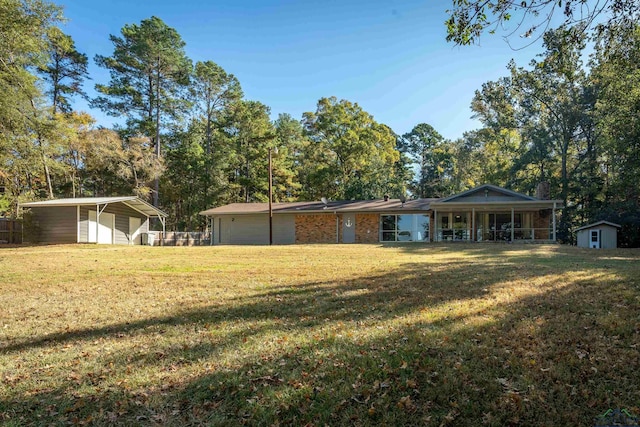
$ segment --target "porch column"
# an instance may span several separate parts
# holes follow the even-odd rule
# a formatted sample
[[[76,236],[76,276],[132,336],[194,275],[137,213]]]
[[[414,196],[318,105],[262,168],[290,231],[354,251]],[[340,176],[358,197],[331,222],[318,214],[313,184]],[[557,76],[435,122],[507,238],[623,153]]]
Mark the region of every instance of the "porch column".
[[[214,216],[210,217],[210,245],[213,246],[214,242]]]
[[[475,228],[475,208],[472,208],[472,213],[471,232],[471,241],[474,242],[476,241],[476,233],[477,235]]]
[[[554,200],[552,212],[553,224],[553,233],[552,237],[554,242],[556,241],[556,203]]]
[[[434,242],[438,242],[439,241],[438,234],[438,222],[437,209],[435,209],[434,212]]]
[[[514,231],[515,222],[514,209],[512,206],[511,211],[511,242],[514,242],[514,238],[515,230]]]

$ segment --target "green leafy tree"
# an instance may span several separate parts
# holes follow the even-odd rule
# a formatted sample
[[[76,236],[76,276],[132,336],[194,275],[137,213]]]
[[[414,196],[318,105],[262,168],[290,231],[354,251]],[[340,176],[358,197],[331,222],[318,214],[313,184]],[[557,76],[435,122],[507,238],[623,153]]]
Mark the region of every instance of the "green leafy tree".
[[[273,189],[274,201],[282,202],[297,200],[299,195],[301,186],[299,182],[298,168],[302,159],[302,151],[306,141],[301,123],[286,113],[280,113],[274,124],[275,141],[274,143],[278,150],[277,154],[273,158]]]
[[[40,190],[47,187],[44,168],[50,168],[46,157],[50,154],[46,146],[40,147],[34,137],[41,124],[40,119],[46,117],[42,111],[41,94],[37,78],[31,71],[46,63],[47,35],[50,29],[62,19],[60,8],[46,1],[30,0],[0,0],[0,94],[0,167],[5,185],[5,203],[11,206],[8,212],[15,213],[18,200],[22,198],[32,199],[41,195]]]
[[[164,174],[161,188],[166,202],[166,210],[169,215],[168,227],[180,230],[193,230],[205,228],[206,219],[197,213],[217,204],[222,197],[221,192],[214,192],[215,200],[204,190],[214,182],[222,189],[222,184],[212,177],[212,173],[215,173],[215,178],[219,178],[218,170],[208,170],[211,156],[206,154],[202,143],[206,134],[202,121],[194,121],[186,132],[173,133],[166,137],[167,147],[165,158],[166,170]],[[222,166],[218,162],[217,167]]]
[[[126,136],[146,136],[152,144],[157,158],[161,159],[161,135],[162,129],[180,120],[185,113],[188,106],[185,92],[189,85],[192,66],[184,51],[185,43],[175,29],[169,27],[160,19],[154,16],[137,24],[125,25],[121,30],[121,37],[111,35],[110,39],[114,46],[113,56],[107,57],[98,54],[95,59],[98,65],[109,70],[111,79],[108,85],[96,84],[96,90],[103,95],[93,100],[92,105],[101,109],[111,115],[127,117]],[[158,205],[158,177],[155,181],[154,204]]]
[[[203,174],[202,186],[195,188],[204,194],[202,210],[218,201],[222,188],[225,183],[222,177],[225,153],[223,145],[224,139],[220,130],[223,125],[224,117],[229,111],[232,106],[240,101],[243,95],[240,83],[234,75],[228,73],[221,67],[212,61],[196,62],[190,88],[192,100],[195,108],[196,116],[191,130],[190,135],[199,135],[199,142],[203,150]]]
[[[331,97],[319,99],[315,113],[309,112],[303,114],[302,124],[309,141],[304,149],[303,172],[301,180],[304,197],[310,199],[318,199],[323,196],[334,199],[359,199],[371,197],[381,197],[376,188],[381,188],[379,179],[375,178],[376,174],[380,177],[380,171],[386,171],[387,176],[394,173],[394,165],[400,159],[399,152],[395,149],[396,137],[389,128],[376,122],[370,114],[366,112],[357,104]]]
[[[404,145],[404,150],[417,165],[417,178],[413,184],[413,193],[419,197],[442,197],[450,194],[454,162],[452,144],[444,139],[433,127],[424,123],[416,125],[410,132],[403,135]]]
[[[72,38],[56,27],[52,27],[48,33],[48,54],[49,58],[46,64],[38,70],[48,84],[47,94],[50,96],[53,113],[61,112],[66,113],[71,111],[70,97],[77,95],[87,97],[82,88],[83,81],[88,78],[87,64],[88,60],[86,55],[77,51]]]
[[[572,175],[584,159],[585,141],[583,129],[584,119],[584,88],[586,84],[586,76],[581,59],[581,53],[584,48],[584,41],[577,42],[573,29],[561,28],[544,34],[545,49],[540,61],[533,60],[530,65],[532,70],[516,68],[515,64],[511,63],[512,81],[521,98],[521,111],[524,116],[520,121],[532,123],[539,129],[543,129],[548,136],[549,148],[560,163],[560,195],[565,207],[562,212],[562,220],[560,226],[561,238],[567,238],[573,210],[568,205]]]
[[[590,2],[586,0],[530,0],[526,1],[514,0],[452,0],[452,8],[446,11],[450,15],[445,23],[447,30],[447,40],[459,45],[467,45],[478,43],[480,36],[485,32],[492,34],[500,30],[504,31],[504,38],[508,41],[516,36],[538,39],[548,30],[554,17],[561,16],[565,26],[580,26],[583,31],[595,25],[598,19],[603,22],[604,27],[614,26],[618,23],[636,20],[640,7],[636,0],[610,0],[599,2]],[[510,27],[509,22],[513,23]]]
[[[269,117],[269,107],[257,101],[242,101],[235,104],[230,110],[224,127],[224,131],[229,141],[228,154],[228,162],[226,170],[228,180],[229,202],[264,202],[268,200],[268,149],[274,147],[275,139],[274,129]]]
[[[603,219],[615,221],[623,225],[621,245],[640,247],[640,191],[638,187],[638,177],[640,173],[640,94],[640,27],[635,23],[610,28],[596,40],[595,52],[592,59],[592,80],[596,101],[592,116],[597,128],[596,143],[597,151],[592,154],[597,160],[597,168],[603,175],[602,193],[598,200],[600,209],[592,209],[590,220]]]

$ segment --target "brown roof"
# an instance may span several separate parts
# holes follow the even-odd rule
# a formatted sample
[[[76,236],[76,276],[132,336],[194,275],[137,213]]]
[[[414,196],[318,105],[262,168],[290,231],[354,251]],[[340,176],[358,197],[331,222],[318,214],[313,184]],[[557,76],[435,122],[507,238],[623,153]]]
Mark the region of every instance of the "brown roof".
[[[329,201],[326,206],[321,202],[302,202],[280,203],[272,203],[272,209],[273,213],[294,213],[299,212],[310,213],[333,212],[362,212],[407,211],[428,211],[431,202],[439,199],[424,199],[408,200],[404,204],[398,199],[389,199],[388,201],[378,200],[336,201]],[[268,203],[235,203],[209,209],[199,213],[202,215],[209,216],[215,215],[268,213]]]

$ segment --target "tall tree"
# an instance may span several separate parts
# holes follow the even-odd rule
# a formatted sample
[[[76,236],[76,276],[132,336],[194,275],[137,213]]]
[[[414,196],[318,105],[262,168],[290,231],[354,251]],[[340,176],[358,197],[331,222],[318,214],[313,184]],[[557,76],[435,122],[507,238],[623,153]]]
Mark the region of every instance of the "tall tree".
[[[560,229],[561,238],[567,238],[572,212],[568,205],[572,175],[584,158],[584,150],[585,140],[582,125],[584,121],[584,89],[586,82],[586,76],[581,59],[581,53],[585,45],[574,33],[575,29],[560,28],[546,33],[544,37],[545,50],[540,61],[533,60],[530,65],[532,70],[519,69],[512,63],[511,67],[513,84],[520,95],[522,111],[525,116],[522,120],[531,123],[539,129],[543,129],[548,136],[549,148],[560,160],[560,196],[564,204]]]
[[[0,138],[8,138],[7,133],[20,126],[23,118],[26,105],[30,104],[31,100],[38,97],[40,93],[36,77],[29,70],[42,65],[46,62],[47,40],[47,35],[50,30],[61,18],[60,9],[49,2],[36,0],[0,0],[0,67],[0,130]]]
[[[70,97],[77,95],[87,97],[82,88],[83,81],[88,78],[87,64],[88,60],[86,55],[77,51],[73,39],[56,27],[52,27],[48,33],[48,62],[38,70],[48,84],[47,94],[50,96],[53,113],[61,112],[66,113],[71,111]]]
[[[228,73],[221,67],[212,61],[196,62],[190,89],[196,113],[195,121],[189,134],[194,135],[193,131],[199,128],[200,144],[203,150],[203,173],[202,188],[197,189],[203,192],[203,209],[215,203],[216,194],[220,192],[222,183],[219,174],[223,169],[221,163],[224,156],[220,129],[223,125],[224,118],[232,106],[240,101],[243,95],[240,83],[234,75]],[[219,144],[214,143],[217,135]]]
[[[230,142],[227,173],[230,195],[230,201],[241,202],[263,202],[268,200],[268,147],[274,147],[275,137],[273,126],[269,118],[269,107],[257,101],[243,101],[234,104],[224,126],[224,130]]]
[[[18,198],[22,196],[31,198],[39,195],[44,179],[44,171],[41,153],[33,139],[33,123],[34,113],[40,118],[40,101],[41,95],[36,76],[29,71],[44,64],[46,60],[46,36],[51,27],[62,19],[60,8],[46,1],[32,0],[0,0],[0,94],[0,169],[7,187],[4,193],[9,195],[12,214],[16,214]]]
[[[383,196],[377,193],[379,180],[374,178],[381,169],[388,175],[394,173],[394,164],[401,158],[395,148],[396,138],[389,128],[376,122],[370,114],[366,112],[357,104],[331,97],[318,100],[316,112],[304,112],[302,122],[309,141],[305,149],[304,162],[305,176],[302,177],[304,198],[317,199],[323,196],[335,199],[358,199]]]
[[[593,113],[593,118],[597,127],[597,147],[599,152],[592,154],[598,158],[598,170],[604,172],[601,210],[594,219],[607,219],[616,221],[623,224],[622,243],[631,246],[640,246],[640,193],[637,182],[640,174],[640,94],[637,89],[640,85],[640,26],[636,23],[611,28],[602,34],[596,41],[595,52],[592,59],[594,91],[597,99]]]
[[[441,197],[450,194],[454,159],[451,143],[443,138],[432,126],[425,123],[417,124],[410,132],[403,135],[405,152],[408,153],[417,166],[417,177],[413,185],[413,193],[419,197]]]
[[[114,116],[127,116],[126,134],[134,136],[139,135],[146,136],[153,146],[157,158],[161,160],[161,136],[162,128],[181,119],[188,105],[185,92],[190,80],[191,64],[184,51],[185,43],[175,29],[169,27],[160,19],[154,16],[137,24],[125,25],[121,30],[121,37],[111,35],[110,39],[114,46],[114,51],[111,57],[96,55],[96,64],[109,70],[111,79],[108,85],[96,84],[96,90],[103,94],[92,101],[92,105]],[[153,197],[154,204],[158,205],[159,180],[156,176]]]
[[[302,156],[302,151],[306,141],[301,123],[286,113],[281,113],[275,121],[274,126],[275,139],[274,143],[278,150],[275,156],[273,156],[273,190],[274,200],[280,202],[296,200],[299,195],[301,186],[299,182],[299,169]]]

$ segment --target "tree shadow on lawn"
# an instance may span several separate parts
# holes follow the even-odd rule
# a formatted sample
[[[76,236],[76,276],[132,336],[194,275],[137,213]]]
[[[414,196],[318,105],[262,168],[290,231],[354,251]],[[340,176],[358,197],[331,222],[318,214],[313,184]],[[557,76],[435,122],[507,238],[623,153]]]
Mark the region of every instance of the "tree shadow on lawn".
[[[92,340],[100,337],[143,332],[152,325],[176,326],[195,323],[205,323],[214,327],[216,323],[241,319],[245,321],[255,321],[275,319],[279,321],[298,322],[302,319],[307,319],[303,326],[313,326],[326,320],[356,321],[374,312],[379,320],[399,316],[418,308],[448,301],[475,298],[486,293],[485,287],[501,279],[502,274],[508,271],[502,266],[485,266],[482,272],[469,272],[467,263],[453,262],[437,270],[426,269],[422,263],[403,264],[402,269],[379,275],[367,276],[345,281],[307,282],[301,284],[268,286],[267,292],[236,298],[232,305],[213,305],[196,309],[186,309],[170,315],[114,324],[102,327],[79,329],[55,333],[6,344],[0,346],[0,354],[8,354],[40,347]]]
[[[171,315],[99,328],[50,335],[1,348],[2,358],[67,344],[78,344],[123,333],[124,338],[147,334],[159,327],[176,336],[199,328],[216,334],[197,335],[187,347],[179,340],[141,351],[132,345],[101,358],[104,379],[83,371],[81,356],[76,376],[57,387],[47,387],[45,378],[40,390],[24,390],[5,381],[6,391],[0,395],[0,421],[18,424],[55,424],[66,423],[119,424],[308,425],[442,425],[591,425],[595,416],[614,406],[638,411],[639,389],[637,348],[640,344],[640,294],[634,275],[626,269],[617,282],[599,270],[575,272],[573,280],[557,276],[544,267],[525,271],[527,280],[538,281],[531,289],[510,296],[510,285],[524,274],[505,264],[483,262],[475,263],[457,262],[428,269],[422,263],[411,264],[384,274],[340,282],[317,282],[267,288],[264,292],[223,305],[179,312]],[[130,371],[149,370],[150,380],[132,389],[125,383]]]

